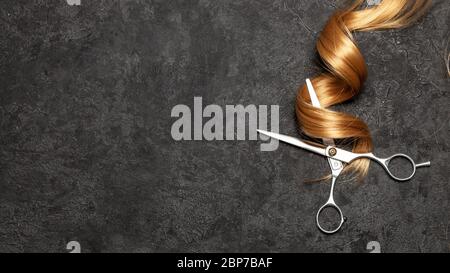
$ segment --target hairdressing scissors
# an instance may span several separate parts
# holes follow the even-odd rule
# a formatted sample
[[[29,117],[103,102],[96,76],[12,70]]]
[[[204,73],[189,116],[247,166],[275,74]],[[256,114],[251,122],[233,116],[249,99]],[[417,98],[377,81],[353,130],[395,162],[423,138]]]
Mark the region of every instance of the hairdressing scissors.
[[[392,178],[397,181],[406,181],[412,178],[415,174],[418,167],[427,167],[431,165],[429,161],[424,163],[416,164],[411,157],[405,154],[399,153],[386,158],[381,158],[376,156],[372,153],[354,153],[336,147],[334,141],[331,139],[322,139],[325,147],[314,146],[296,138],[262,130],[257,130],[258,132],[268,136],[315,153],[327,157],[331,170],[332,179],[330,193],[327,201],[319,209],[316,215],[316,225],[321,231],[327,234],[332,234],[339,231],[346,219],[343,214],[340,208],[335,202],[333,194],[336,181],[344,168],[344,163],[348,164],[357,159],[364,158],[370,159],[380,164],[388,174]],[[319,218],[324,209],[329,207],[334,208],[339,214],[340,220],[339,224],[335,229],[329,230],[322,227],[320,223]],[[400,176],[395,174],[389,167],[389,163],[396,158],[404,158],[411,166],[409,174]],[[311,81],[308,78],[306,81],[312,104],[316,107],[320,108],[320,103],[317,97]]]

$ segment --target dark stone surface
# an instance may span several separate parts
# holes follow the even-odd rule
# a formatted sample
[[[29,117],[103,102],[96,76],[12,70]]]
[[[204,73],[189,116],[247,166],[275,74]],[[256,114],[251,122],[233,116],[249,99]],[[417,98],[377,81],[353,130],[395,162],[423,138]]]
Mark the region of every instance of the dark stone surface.
[[[81,6],[70,6],[64,1],[1,0],[0,5],[0,59],[0,252],[67,252],[66,245],[71,239],[80,242],[82,252],[250,251],[263,252],[365,252],[368,241],[379,241],[383,252],[449,252],[449,102],[449,81],[443,56],[449,38],[450,4],[448,0],[435,1],[432,10],[418,24],[403,30],[357,33],[356,39],[368,63],[369,76],[361,95],[336,109],[355,114],[367,122],[371,129],[377,153],[383,156],[402,151],[419,160],[432,160],[432,168],[419,170],[415,179],[405,183],[393,182],[377,164],[372,165],[368,176],[362,184],[342,181],[337,185],[336,196],[349,220],[342,231],[332,236],[321,235],[314,223],[315,212],[325,200],[329,189],[329,183],[305,184],[306,180],[319,177],[329,171],[325,159],[283,144],[275,152],[259,152],[260,141],[174,141],[170,136],[172,106],[183,103],[193,107],[193,96],[202,96],[204,104],[280,105],[280,132],[297,136],[294,102],[297,87],[320,70],[314,46],[318,33],[335,7],[334,1],[302,1],[286,0],[264,1],[181,1],[81,0]]]

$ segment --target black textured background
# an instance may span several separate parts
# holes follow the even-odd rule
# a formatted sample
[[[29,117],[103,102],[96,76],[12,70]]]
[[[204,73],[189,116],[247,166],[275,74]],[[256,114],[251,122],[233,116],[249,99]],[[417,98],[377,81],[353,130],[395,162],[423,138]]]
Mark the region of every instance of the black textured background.
[[[369,175],[363,184],[338,182],[336,197],[349,220],[342,231],[332,236],[321,235],[314,223],[315,211],[326,200],[329,183],[305,184],[306,180],[319,177],[329,171],[326,160],[282,143],[275,152],[259,152],[260,141],[173,141],[170,134],[172,106],[183,103],[193,107],[193,96],[202,96],[204,104],[280,105],[280,132],[297,136],[294,105],[297,87],[320,70],[314,46],[319,32],[337,4],[333,1],[268,0],[258,1],[189,0],[183,1],[151,0],[81,0],[82,6],[70,6],[64,1],[1,0],[0,8],[0,252],[67,252],[66,244],[74,239],[80,243],[82,252],[140,252],[207,251],[246,252],[368,252],[365,245],[372,240],[380,241],[382,252],[450,252],[449,229],[449,80],[443,56],[449,39],[450,0],[436,0],[430,12],[414,26],[403,30],[357,33],[356,39],[368,63],[369,76],[361,95],[336,109],[355,114],[367,122],[371,129],[377,154],[384,156],[403,151],[418,160],[432,160],[432,168],[418,170],[415,179],[405,183],[393,182],[378,165],[372,164]]]

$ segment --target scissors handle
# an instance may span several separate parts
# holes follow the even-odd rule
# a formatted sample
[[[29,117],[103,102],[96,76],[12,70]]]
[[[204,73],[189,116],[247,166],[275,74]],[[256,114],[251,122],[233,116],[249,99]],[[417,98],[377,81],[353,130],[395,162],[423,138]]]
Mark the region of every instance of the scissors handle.
[[[389,176],[398,181],[406,181],[412,178],[415,174],[417,168],[422,167],[428,167],[432,164],[429,161],[424,163],[416,164],[412,158],[405,154],[399,153],[386,158],[380,158],[376,156],[372,153],[356,153],[345,151],[345,150],[330,146],[326,147],[326,151],[329,157],[337,159],[344,162],[349,163],[357,159],[364,158],[368,158],[375,161],[381,165],[385,169]],[[404,159],[408,162],[405,168],[410,169],[410,172],[401,175],[397,175],[389,166],[393,159],[400,159]]]
[[[415,174],[417,168],[420,167],[430,166],[432,164],[429,162],[425,162],[420,164],[416,164],[413,160],[412,158],[405,154],[395,154],[387,158],[375,160],[380,163],[390,176],[394,179],[398,181],[406,181],[412,178]],[[411,166],[410,167],[411,172],[408,176],[408,174],[399,176],[400,175],[395,175],[395,174],[389,167],[390,162],[396,158],[401,158],[406,159]]]
[[[363,154],[361,157],[367,157],[377,162],[385,169],[389,176],[395,180],[400,181],[406,181],[411,179],[415,175],[417,167],[427,167],[431,165],[430,161],[424,163],[416,164],[414,160],[410,156],[401,153],[395,154],[387,158],[379,158],[371,153],[367,154]],[[396,174],[389,166],[393,159],[406,159],[407,165],[403,167],[411,171],[404,174]]]
[[[340,230],[340,229],[345,221],[345,218],[341,210],[337,205],[334,200],[333,196],[334,188],[337,177],[333,175],[332,178],[332,182],[330,191],[330,195],[328,200],[325,204],[320,207],[316,215],[316,224],[320,231],[327,234],[331,234],[335,233]],[[335,229],[329,230],[326,229],[321,226],[319,218],[321,214],[324,210],[326,208],[334,208],[339,214],[340,219],[339,224]]]

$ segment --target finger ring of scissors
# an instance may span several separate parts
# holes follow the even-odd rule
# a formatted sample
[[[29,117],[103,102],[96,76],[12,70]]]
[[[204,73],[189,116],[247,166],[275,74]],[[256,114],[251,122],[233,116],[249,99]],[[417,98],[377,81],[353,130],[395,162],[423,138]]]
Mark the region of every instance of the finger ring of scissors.
[[[319,230],[327,234],[332,234],[338,231],[342,226],[345,221],[345,218],[339,206],[335,203],[334,196],[334,190],[336,181],[343,169],[343,164],[339,161],[328,157],[328,161],[332,172],[332,179],[329,197],[326,203],[320,207],[316,215],[316,224]],[[340,220],[338,226],[332,230],[328,230],[321,226],[319,218],[321,214],[326,208],[332,208],[336,210],[339,214]],[[337,153],[336,149],[331,149],[327,152],[334,155]]]

